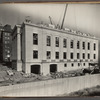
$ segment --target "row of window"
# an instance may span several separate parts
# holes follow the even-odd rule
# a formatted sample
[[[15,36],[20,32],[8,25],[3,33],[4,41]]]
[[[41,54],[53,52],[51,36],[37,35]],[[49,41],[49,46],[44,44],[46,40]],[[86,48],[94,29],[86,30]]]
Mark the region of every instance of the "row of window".
[[[10,38],[11,37],[6,37],[4,38],[9,40]]]
[[[78,66],[82,66],[82,64],[80,63],[78,63]],[[74,63],[72,63],[71,66],[74,67]],[[67,64],[64,64],[64,67],[67,67]],[[83,66],[85,66],[85,63],[83,63]]]
[[[10,36],[10,33],[5,33],[5,36]]]
[[[5,41],[5,44],[9,44],[11,42],[9,41]]]
[[[34,45],[38,45],[38,34],[34,33],[33,34],[33,43]],[[47,41],[46,39],[47,42],[47,46],[51,46],[51,36],[47,36]],[[55,46],[58,47],[59,47],[59,37],[55,37]],[[66,48],[67,46],[67,39],[64,38],[63,41],[63,47]],[[70,43],[70,48],[74,48],[74,41],[72,39]],[[80,41],[77,41],[77,49],[80,49]],[[85,44],[87,43],[83,42],[82,43],[82,49],[85,49]],[[89,51],[90,49],[90,43],[88,41],[87,48]],[[96,50],[96,44],[94,42],[93,50]]]
[[[38,52],[39,51],[35,50],[33,52],[33,58],[37,59],[38,57]],[[49,51],[47,51],[47,55],[46,53],[47,59],[51,59],[51,52]],[[65,52],[63,52],[63,59],[67,59],[67,53]],[[58,59],[59,59],[59,52],[55,52],[55,58]],[[70,58],[73,59],[74,59],[74,53],[70,53]],[[80,59],[80,53],[77,53],[77,59]],[[89,60],[90,58],[90,54],[88,52],[87,57]],[[83,53],[82,56],[83,59],[85,59],[85,53]],[[96,54],[95,55],[94,53],[93,58],[96,59]]]

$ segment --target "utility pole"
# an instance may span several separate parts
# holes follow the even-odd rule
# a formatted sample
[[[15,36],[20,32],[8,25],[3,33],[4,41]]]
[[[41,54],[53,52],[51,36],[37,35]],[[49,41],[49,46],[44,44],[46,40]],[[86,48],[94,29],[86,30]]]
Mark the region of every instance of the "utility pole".
[[[63,26],[64,22],[67,9],[68,5],[67,3],[66,5],[63,18],[61,26],[61,29],[63,29]]]

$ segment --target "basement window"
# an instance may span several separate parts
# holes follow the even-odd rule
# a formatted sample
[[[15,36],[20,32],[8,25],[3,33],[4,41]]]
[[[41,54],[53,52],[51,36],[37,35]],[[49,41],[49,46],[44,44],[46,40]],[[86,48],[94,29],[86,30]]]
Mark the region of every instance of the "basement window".
[[[47,51],[47,59],[50,59],[51,57],[51,52],[49,51]]]
[[[64,64],[64,67],[67,67],[67,64]]]

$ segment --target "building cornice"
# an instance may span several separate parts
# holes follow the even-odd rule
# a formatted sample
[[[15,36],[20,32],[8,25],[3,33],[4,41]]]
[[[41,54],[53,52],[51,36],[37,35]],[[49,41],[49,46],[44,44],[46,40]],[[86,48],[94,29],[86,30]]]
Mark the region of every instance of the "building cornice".
[[[72,35],[82,37],[96,40],[100,40],[100,38],[90,36],[86,36],[77,34],[63,30],[64,29],[57,29],[48,27],[41,25],[39,25],[31,23],[24,22],[23,24],[24,26],[24,24],[27,25],[40,28],[43,29],[45,29],[59,32],[64,33],[70,35]]]

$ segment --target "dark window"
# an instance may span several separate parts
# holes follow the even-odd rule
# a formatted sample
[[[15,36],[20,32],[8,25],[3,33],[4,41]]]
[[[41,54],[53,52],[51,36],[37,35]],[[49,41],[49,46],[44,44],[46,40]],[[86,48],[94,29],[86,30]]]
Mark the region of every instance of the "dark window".
[[[67,46],[67,40],[65,39],[63,39],[63,47],[66,48]]]
[[[59,60],[59,52],[56,52],[56,56],[55,54],[57,60],[58,58]]]
[[[70,48],[73,48],[73,40],[71,40],[70,44]]]
[[[63,52],[63,59],[66,59],[66,52]]]
[[[38,51],[34,50],[33,53],[33,58],[37,59],[38,57]]]
[[[83,66],[85,66],[85,63],[83,63]]]
[[[71,59],[73,59],[73,53],[71,53],[70,56]]]
[[[88,41],[88,50],[90,50],[90,43]]]
[[[90,59],[90,54],[88,54],[88,59]]]
[[[80,43],[81,42],[77,41],[77,49],[81,48],[80,47]]]
[[[49,51],[47,51],[47,59],[51,59],[51,52]]]
[[[34,33],[33,34],[33,44],[38,45],[38,34]]]
[[[85,53],[83,53],[83,59],[85,59]]]
[[[73,62],[72,64],[72,68],[74,66]]]
[[[47,36],[47,46],[51,46],[51,37],[49,36]]]
[[[96,54],[94,54],[94,59],[96,59]]]
[[[77,59],[81,58],[80,57],[80,54],[78,52],[77,54]]]
[[[56,47],[59,47],[59,37],[56,37],[55,44],[56,42]]]
[[[94,42],[94,50],[96,50],[96,44]]]
[[[64,67],[67,67],[67,64],[64,64]]]
[[[85,49],[85,42],[83,42],[83,49]]]
[[[80,63],[78,63],[78,66],[80,66]]]

